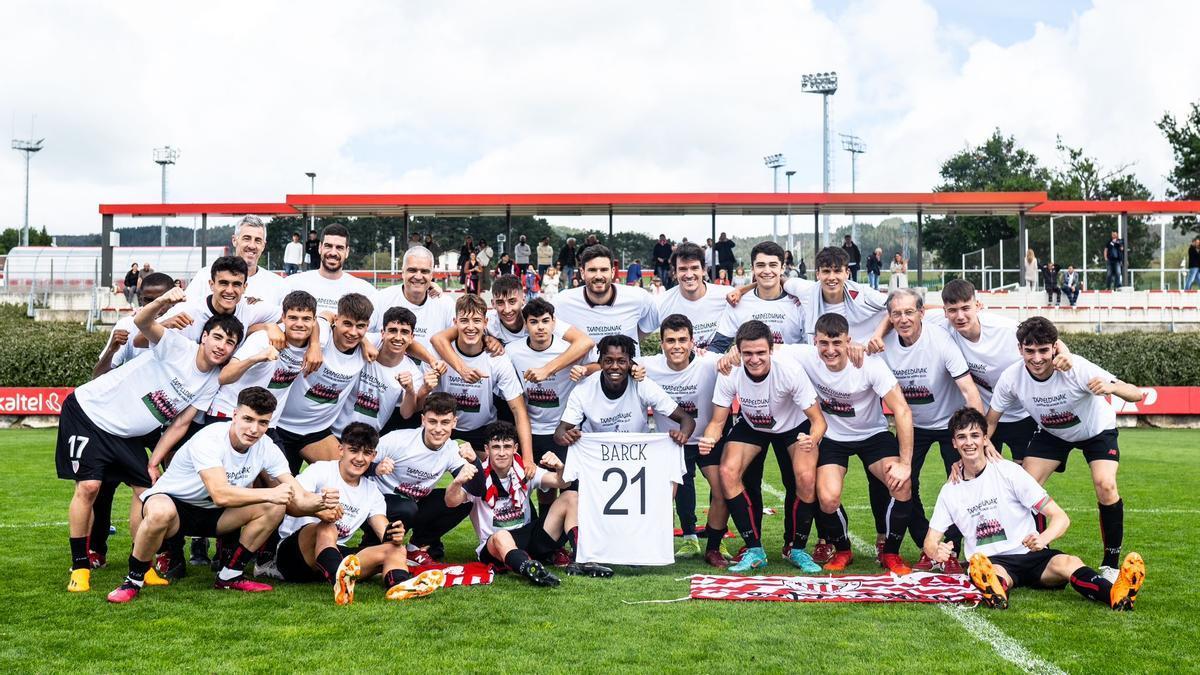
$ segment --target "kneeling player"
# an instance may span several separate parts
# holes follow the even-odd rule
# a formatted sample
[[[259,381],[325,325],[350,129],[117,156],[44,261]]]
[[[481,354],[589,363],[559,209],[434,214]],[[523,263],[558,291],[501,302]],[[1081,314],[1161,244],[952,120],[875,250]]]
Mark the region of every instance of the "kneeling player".
[[[557,586],[560,582],[538,559],[550,556],[568,541],[575,545],[577,532],[577,491],[567,491],[556,499],[541,519],[534,520],[530,500],[530,490],[564,489],[569,483],[562,478],[563,464],[554,453],[545,453],[541,464],[548,469],[537,467],[528,481],[517,451],[517,431],[511,423],[495,422],[487,427],[485,440],[486,460],[479,470],[473,463],[463,466],[446,492],[445,503],[451,510],[466,502],[472,504],[471,519],[480,542],[476,550],[481,562],[505,566],[540,586]],[[599,564],[570,562],[566,573],[602,577],[612,576],[612,570]]]
[[[1015,586],[1060,588],[1068,583],[1085,598],[1106,603],[1115,610],[1130,610],[1145,577],[1145,565],[1139,553],[1128,553],[1113,583],[1074,556],[1049,547],[1070,525],[1066,514],[1035,479],[1013,462],[987,459],[985,452],[987,420],[977,410],[962,408],[953,415],[949,423],[953,445],[962,458],[962,481],[947,483],[940,491],[924,544],[925,554],[942,563],[954,554],[952,543],[942,541],[942,534],[953,524],[962,531],[965,551],[970,557],[969,572],[973,584],[982,592],[986,605],[1002,609],[1008,606],[1007,590]],[[1038,533],[1031,510],[1049,517],[1045,530]]]
[[[144,584],[154,556],[165,538],[179,536],[213,537],[240,531],[239,542],[230,559],[220,570],[214,588],[256,592],[272,590],[271,586],[243,578],[244,565],[281,522],[286,509],[299,516],[339,507],[337,494],[315,495],[303,490],[289,472],[286,458],[266,433],[277,400],[261,386],[242,390],[232,421],[208,425],[184,444],[155,485],[140,495],[143,520],[135,535],[128,576],[120,586],[108,595],[109,602],[124,603],[135,599]],[[263,472],[275,481],[273,488],[249,488]]]
[[[440,570],[429,570],[414,578],[408,571],[404,540],[405,528],[400,520],[388,524],[384,497],[370,480],[364,478],[375,456],[379,437],[375,428],[361,422],[352,422],[342,432],[338,461],[320,461],[308,466],[296,480],[307,490],[318,495],[335,494],[339,500],[338,506],[311,516],[286,516],[279,530],[280,542],[274,562],[283,580],[295,582],[309,582],[323,580],[334,585],[335,604],[344,605],[353,602],[355,581],[381,572],[388,599],[398,600],[428,595],[441,586],[444,573]],[[351,549],[345,545],[360,527],[369,527],[383,543],[359,549]]]

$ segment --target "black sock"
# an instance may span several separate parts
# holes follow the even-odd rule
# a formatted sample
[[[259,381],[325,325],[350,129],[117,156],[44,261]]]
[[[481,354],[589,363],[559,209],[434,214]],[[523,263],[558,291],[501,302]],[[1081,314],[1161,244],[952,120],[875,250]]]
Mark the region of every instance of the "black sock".
[[[224,567],[235,572],[243,572],[245,566],[252,556],[253,552],[240,543],[239,543],[233,553],[229,561]]]
[[[184,553],[185,538],[180,532],[174,536],[164,541],[163,546],[165,551],[169,554],[172,563],[177,564],[186,560]]]
[[[793,548],[806,549],[817,507],[816,502],[805,502],[797,498],[793,506],[793,515],[794,529],[791,536],[790,543]]]
[[[127,580],[140,587],[144,584],[144,577],[151,567],[151,561],[142,561],[136,558],[131,554],[128,559],[129,571],[127,576]]]
[[[101,485],[92,509],[93,521],[88,543],[89,549],[106,556],[108,549],[107,541],[111,524],[112,503],[115,493],[121,483],[112,481],[105,481]]]
[[[1073,572],[1070,577],[1070,584],[1076,591],[1088,599],[1109,604],[1112,584],[1101,576],[1098,572],[1087,566],[1083,566]]]
[[[910,521],[913,503],[911,499],[902,501],[892,498],[889,503],[887,511],[887,524],[886,539],[883,549],[884,553],[898,554]]]
[[[509,569],[515,572],[519,572],[523,564],[531,559],[524,550],[514,548],[505,555],[504,560]]]
[[[868,485],[869,499],[874,520],[876,533],[881,534],[887,532],[887,512],[891,498],[888,488],[885,484],[868,471]]]
[[[343,556],[340,550],[336,547],[331,546],[323,549],[317,554],[315,562],[318,569],[327,582],[333,583],[336,579],[337,570],[343,560]]]
[[[1100,524],[1100,528],[1104,550],[1102,566],[1120,568],[1120,555],[1123,542],[1123,501],[1119,499],[1114,504],[1108,505],[1098,504]]]
[[[72,559],[72,570],[77,569],[90,569],[90,561],[88,557],[88,538],[86,537],[70,537],[69,540]]]
[[[815,516],[818,524],[818,528],[827,543],[834,545],[838,551],[845,551],[850,550],[850,543],[844,520],[840,517],[838,512],[827,513],[822,510],[818,510]]]
[[[760,535],[755,523],[753,502],[747,493],[743,491],[734,497],[726,500],[732,519],[739,533],[743,538],[747,548],[761,547]]]
[[[383,576],[383,585],[385,589],[389,589],[398,584],[412,578],[412,574],[406,570],[397,568],[387,571]]]
[[[706,546],[706,551],[712,551],[719,550],[721,543],[728,529],[715,529],[707,526],[706,531],[706,537],[707,541]]]
[[[578,546],[577,542],[578,538],[578,527],[571,527],[565,534],[567,540],[570,544],[573,551],[577,550]]]

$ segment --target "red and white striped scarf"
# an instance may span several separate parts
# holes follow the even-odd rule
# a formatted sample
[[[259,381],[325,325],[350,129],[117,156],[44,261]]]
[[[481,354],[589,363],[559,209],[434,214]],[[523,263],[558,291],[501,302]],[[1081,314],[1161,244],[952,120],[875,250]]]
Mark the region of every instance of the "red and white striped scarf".
[[[514,507],[521,508],[528,495],[529,488],[527,484],[521,456],[514,454],[512,467],[510,469],[510,476],[515,476],[516,489],[512,490],[507,496]],[[482,468],[485,475],[485,486],[484,498],[489,507],[495,509],[495,502],[499,499],[501,490],[500,479],[490,467],[490,462],[485,461]]]

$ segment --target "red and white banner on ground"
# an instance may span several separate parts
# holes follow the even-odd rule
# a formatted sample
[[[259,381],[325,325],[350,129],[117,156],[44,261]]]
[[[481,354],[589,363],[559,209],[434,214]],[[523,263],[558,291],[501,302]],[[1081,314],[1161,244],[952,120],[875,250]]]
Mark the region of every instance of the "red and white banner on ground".
[[[690,599],[711,600],[822,602],[870,602],[977,603],[983,598],[965,576],[923,572],[915,572],[901,577],[890,575],[873,575],[825,577],[760,576],[756,577],[697,575],[691,577]]]
[[[428,570],[441,569],[444,573],[443,589],[455,586],[484,585],[491,584],[494,579],[494,571],[491,565],[479,562],[472,562],[460,564],[444,564],[435,562],[423,565],[410,565],[409,570],[414,576]]]

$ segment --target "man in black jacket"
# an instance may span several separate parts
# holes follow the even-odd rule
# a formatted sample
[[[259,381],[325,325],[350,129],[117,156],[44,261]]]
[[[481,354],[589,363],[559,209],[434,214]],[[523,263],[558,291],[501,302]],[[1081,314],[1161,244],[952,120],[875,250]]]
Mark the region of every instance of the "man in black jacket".
[[[858,279],[857,275],[860,269],[861,257],[861,253],[859,247],[853,241],[851,235],[845,235],[842,248],[847,254],[849,261],[848,267],[849,271],[849,280],[857,283]]]
[[[1060,274],[1060,270],[1056,263],[1051,261],[1046,263],[1042,268],[1043,284],[1047,294],[1047,304],[1049,305],[1056,301],[1057,304],[1061,304],[1062,294],[1059,281]]]
[[[572,237],[567,239],[564,245],[560,250],[557,259],[557,265],[562,275],[562,289],[572,288],[575,272],[577,265],[577,256],[576,239]]]
[[[672,246],[665,234],[660,234],[658,239],[653,248],[654,266],[654,275],[662,280],[666,288],[670,289],[674,284],[670,274],[669,262],[672,252]]]
[[[728,239],[726,233],[722,231],[714,248],[716,255],[716,263],[719,269],[725,269],[727,278],[732,279],[736,261],[733,251],[735,244],[733,241]]]

